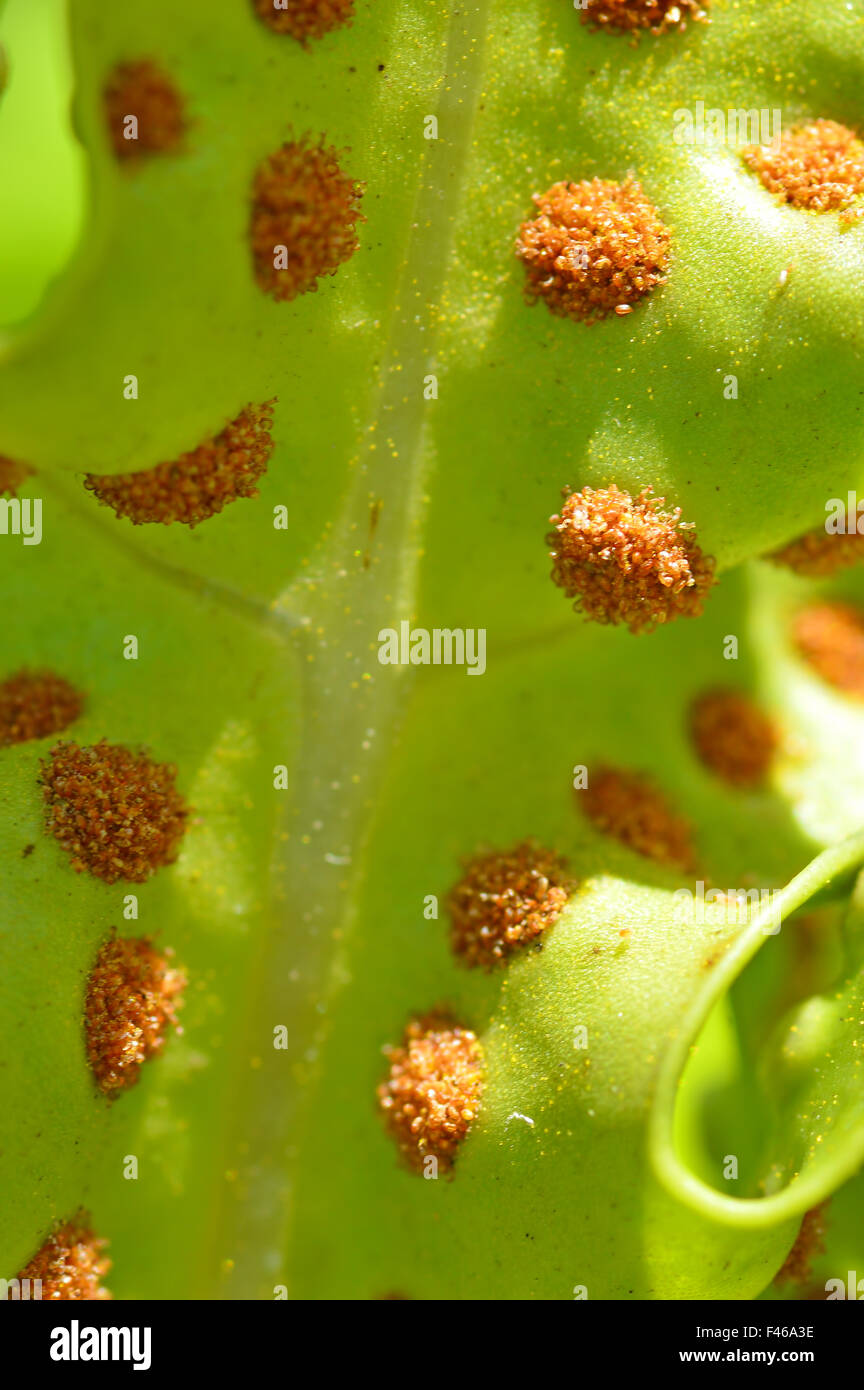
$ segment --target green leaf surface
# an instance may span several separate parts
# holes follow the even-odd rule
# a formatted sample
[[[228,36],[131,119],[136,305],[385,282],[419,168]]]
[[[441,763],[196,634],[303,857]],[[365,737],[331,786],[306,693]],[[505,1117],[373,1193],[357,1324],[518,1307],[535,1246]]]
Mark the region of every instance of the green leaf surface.
[[[836,986],[801,974],[797,917],[767,939],[756,922],[686,921],[673,894],[682,887],[785,889],[792,907],[850,895],[864,817],[862,709],[804,669],[788,634],[795,607],[823,591],[861,598],[861,579],[817,587],[745,561],[819,523],[825,499],[859,480],[862,228],[776,204],[728,145],[677,145],[674,112],[691,104],[783,110],[784,125],[819,114],[854,123],[864,63],[861,8],[779,0],[716,0],[710,25],[634,45],[584,28],[577,13],[544,0],[479,0],[456,9],[424,0],[361,0],[353,24],[306,49],[260,25],[246,0],[182,8],[157,0],[144,11],[79,0],[69,7],[76,134],[87,154],[86,225],[72,263],[25,326],[7,332],[0,375],[0,451],[38,469],[20,495],[44,501],[42,544],[0,534],[5,619],[1,678],[24,666],[53,668],[88,694],[70,737],[142,745],[171,763],[195,812],[178,861],[140,888],[137,930],[174,947],[190,978],[182,1030],[133,1091],[108,1108],[88,1075],[81,1024],[85,982],[98,944],[122,919],[124,891],[78,875],[44,830],[39,765],[52,741],[0,750],[0,854],[9,886],[0,918],[0,1017],[11,1046],[0,1070],[0,1271],[20,1269],[53,1224],[84,1203],[111,1244],[118,1297],[297,1297],[534,1298],[755,1298],[783,1262],[805,1208],[851,1178],[863,1154],[857,1059],[862,1002],[855,910],[825,956],[846,951]],[[724,573],[702,616],[644,638],[580,622],[548,579],[543,533],[562,487],[613,482],[635,493],[648,484],[682,510]],[[513,241],[535,193],[557,179],[622,178],[633,171],[675,232],[670,281],[630,316],[586,327],[526,306]],[[365,188],[359,252],[313,294],[274,304],[255,285],[248,243],[249,191],[256,164],[291,134],[324,133]],[[408,1018],[444,1002],[476,1029],[486,1056],[484,1103],[449,1183],[403,1171],[375,1108],[375,1087]],[[489,976],[455,964],[444,918],[426,919],[424,901],[445,896],[464,856],[533,836],[567,856],[581,887],[542,947]],[[248,404],[276,397],[275,451],[260,492],[196,528],[131,526],[83,491],[81,474],[147,468],[194,447]],[[609,763],[648,775],[693,827],[696,867],[685,875],[645,859],[590,827],[572,783],[574,767]],[[108,149],[101,90],[117,61],[156,57],[185,93],[191,122],[184,151],[121,169]],[[762,791],[731,791],[699,763],[687,728],[692,699],[720,683],[750,693],[777,721],[782,747]],[[488,669],[394,670],[378,663],[379,632],[402,621],[486,631]],[[726,1133],[740,1141],[742,1195],[722,1190]],[[74,240],[73,194],[66,190],[56,269]],[[139,375],[139,399],[123,399],[126,374]],[[139,637],[138,661],[123,659],[126,635]],[[439,140],[423,139],[427,115],[438,114]],[[738,400],[722,395],[727,373],[739,377]]]
[[[56,737],[3,749],[1,829],[5,889],[0,948],[4,1033],[13,1045],[3,1050],[2,1265],[12,1272],[26,1262],[55,1219],[65,1219],[81,1205],[100,1206],[112,1194],[135,1227],[138,1253],[129,1263],[129,1278],[166,1280],[161,1257],[151,1265],[146,1246],[151,1204],[171,1223],[179,1248],[177,1296],[197,1289],[195,1266],[205,1258],[198,1244],[214,1203],[214,1139],[226,1121],[223,1105],[237,1065],[236,1047],[258,941],[265,938],[279,912],[273,901],[270,864],[281,808],[273,783],[273,765],[294,762],[296,684],[277,623],[252,620],[202,590],[195,594],[151,573],[94,532],[82,529],[48,488],[41,484],[47,521],[42,546],[24,548],[18,538],[4,537],[4,547],[21,547],[5,569],[4,675],[25,666],[55,670],[87,695],[83,715],[63,735],[85,745],[101,739],[147,749],[154,760],[177,764],[179,788],[194,810],[179,860],[144,884],[106,884],[73,870],[67,855],[46,832],[39,766]],[[98,948],[113,926],[123,934],[151,935],[174,950],[191,977],[180,1037],[172,1038],[158,1067],[147,1068],[138,1089],[110,1106],[95,1088],[86,1063],[82,1017],[86,979]],[[136,1183],[122,1178],[126,1154],[140,1156],[141,1176]],[[138,659],[124,660],[124,639],[138,637]],[[139,900],[137,921],[123,915],[129,892]],[[156,1296],[152,1282],[135,1286]]]

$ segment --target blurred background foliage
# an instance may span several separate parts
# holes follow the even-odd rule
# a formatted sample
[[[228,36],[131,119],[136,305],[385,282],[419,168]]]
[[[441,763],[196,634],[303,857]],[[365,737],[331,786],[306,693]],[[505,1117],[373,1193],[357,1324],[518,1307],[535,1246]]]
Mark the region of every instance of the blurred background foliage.
[[[82,228],[86,193],[85,156],[71,129],[69,107],[72,82],[64,0],[9,0],[0,10],[0,45],[6,84],[0,104],[0,187],[3,193],[0,220],[0,326],[12,325],[28,317],[36,308],[48,283],[63,270],[73,253]]]

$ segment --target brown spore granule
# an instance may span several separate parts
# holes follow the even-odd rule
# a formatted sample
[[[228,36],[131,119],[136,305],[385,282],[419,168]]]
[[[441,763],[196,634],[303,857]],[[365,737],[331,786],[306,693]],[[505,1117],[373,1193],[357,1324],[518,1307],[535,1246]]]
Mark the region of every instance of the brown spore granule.
[[[264,23],[276,33],[287,34],[306,46],[310,40],[318,40],[333,29],[351,24],[354,14],[354,0],[283,0],[279,8],[274,5],[274,0],[252,0],[255,10]]]
[[[183,99],[172,79],[151,59],[124,62],[114,67],[105,84],[104,97],[110,137],[116,158],[125,161],[133,161],[143,156],[175,152],[182,148],[187,125]],[[135,116],[137,123],[137,138],[127,138],[124,132],[128,116]]]
[[[581,14],[582,23],[615,32],[629,32],[635,30],[649,30],[654,34],[662,34],[671,29],[685,28],[688,21],[707,21],[710,0],[588,0],[588,4]]]
[[[86,871],[110,884],[120,880],[143,883],[159,868],[175,861],[186,826],[188,809],[175,787],[176,769],[173,765],[156,763],[143,752],[103,741],[85,748],[73,742],[59,743],[41,763],[43,792],[47,805],[47,829],[70,856],[76,872]]]
[[[107,1245],[105,1240],[96,1237],[83,1218],[77,1218],[58,1228],[44,1243],[37,1253],[17,1276],[18,1280],[41,1280],[41,1300],[46,1301],[74,1300],[87,1301],[111,1300],[112,1294],[101,1284],[101,1280],[111,1267],[111,1262],[103,1253]],[[6,1295],[9,1301],[11,1289]]]
[[[696,866],[689,822],[673,811],[662,794],[649,779],[639,774],[607,766],[600,766],[590,771],[587,787],[578,792],[579,802],[587,817],[598,831],[612,836],[629,849],[664,866],[681,870],[691,870]]]
[[[475,1033],[454,1023],[445,1013],[436,1012],[409,1022],[401,1045],[384,1049],[390,1063],[388,1078],[377,1088],[378,1103],[403,1158],[411,1168],[422,1174],[426,1158],[435,1157],[440,1172],[450,1172],[460,1146],[478,1113],[483,1083],[482,1052]]]
[[[778,1286],[788,1282],[805,1284],[809,1281],[812,1271],[812,1263],[817,1256],[825,1252],[826,1214],[830,1202],[826,1201],[806,1212],[804,1216],[796,1239],[783,1265],[775,1277],[774,1282]]]
[[[663,511],[663,498],[653,498],[648,487],[635,498],[613,485],[597,490],[587,487],[577,493],[563,492],[566,500],[560,512],[549,519],[555,529],[546,536],[553,562],[552,578],[587,618],[605,624],[626,624],[633,633],[648,631],[678,616],[699,616],[707,593],[715,581],[713,559],[704,555],[697,544],[691,523],[680,522],[681,510]]]
[[[810,666],[828,683],[845,694],[864,700],[864,614],[850,605],[837,602],[828,601],[810,605],[799,611],[793,620],[792,635],[797,649]]]
[[[333,275],[358,249],[356,225],[364,219],[359,209],[364,186],[345,175],[340,166],[338,152],[330,146],[316,145],[305,138],[284,144],[259,165],[253,183],[250,237],[256,281],[261,289],[277,301],[286,301],[317,289],[320,278]]]
[[[849,518],[847,531],[834,533],[826,531],[824,527],[816,528],[766,556],[773,563],[808,578],[820,578],[829,576],[862,563],[864,559],[864,535],[859,535],[856,528],[857,518]]]
[[[526,270],[526,299],[532,304],[541,299],[553,314],[588,323],[618,313],[640,301],[667,278],[671,233],[644,194],[639,183],[630,178],[621,183],[597,179],[576,183],[565,181],[554,184],[545,193],[532,195],[538,214],[521,225],[515,251]]]
[[[49,670],[33,671],[22,669],[0,682],[0,747],[46,737],[61,731],[79,717],[85,697],[67,681]]]
[[[112,476],[86,475],[83,485],[119,516],[128,518],[135,524],[161,523],[166,525],[177,522],[193,528],[239,498],[253,498],[259,495],[257,482],[266,471],[274,446],[271,434],[274,400],[258,405],[249,405],[218,434],[178,458],[135,473]]]
[[[765,782],[778,745],[778,736],[774,723],[752,698],[738,691],[727,689],[705,691],[692,702],[689,717],[690,734],[700,759],[715,775],[735,788],[755,790]]]
[[[749,146],[742,151],[742,158],[767,189],[798,208],[821,212],[845,210],[864,190],[864,144],[856,133],[838,122],[820,118],[781,134],[777,145]]]
[[[28,465],[0,454],[0,495],[7,494],[12,497],[16,496],[18,490],[29,476],[33,476],[34,470]]]
[[[530,842],[523,842],[506,851],[482,853],[465,862],[465,874],[448,895],[447,905],[451,918],[451,943],[456,954],[469,966],[494,967],[519,948],[538,940],[558,919],[575,885],[568,875],[564,859],[556,853]]]
[[[85,1031],[88,1060],[98,1086],[111,1098],[138,1082],[142,1063],[159,1054],[164,1045],[169,1025],[177,1026],[176,1014],[186,982],[184,972],[171,966],[172,951],[158,952],[150,938],[124,938],[113,936],[100,949],[88,979],[85,1010]]]

